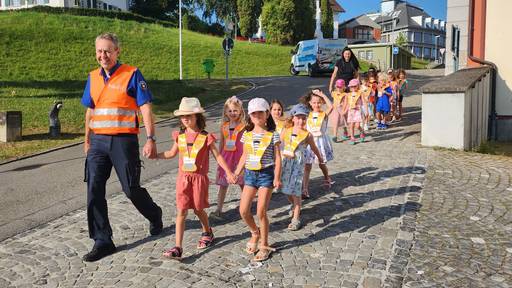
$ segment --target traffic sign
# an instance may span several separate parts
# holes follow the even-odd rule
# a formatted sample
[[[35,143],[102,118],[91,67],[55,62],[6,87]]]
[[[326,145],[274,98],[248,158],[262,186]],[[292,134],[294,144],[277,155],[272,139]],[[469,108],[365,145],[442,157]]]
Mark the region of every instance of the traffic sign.
[[[223,46],[224,51],[227,51],[225,52],[232,50],[234,46],[234,42],[233,39],[229,38],[225,38],[222,43],[222,48]]]
[[[444,48],[440,48],[439,51],[442,56],[444,54],[446,49]]]
[[[399,47],[393,47],[393,55],[398,55],[399,53]]]

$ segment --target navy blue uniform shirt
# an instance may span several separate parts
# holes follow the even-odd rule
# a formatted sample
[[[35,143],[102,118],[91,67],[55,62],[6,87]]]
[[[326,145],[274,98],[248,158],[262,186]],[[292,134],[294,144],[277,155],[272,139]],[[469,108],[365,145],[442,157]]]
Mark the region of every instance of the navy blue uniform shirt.
[[[152,95],[148,88],[147,84],[144,78],[138,68],[133,74],[129,82],[127,89],[127,94],[132,97],[136,99],[137,104],[139,107],[147,103],[152,103]],[[90,93],[90,75],[88,78],[81,101],[82,105],[92,109],[95,107],[92,97]],[[100,72],[104,79],[105,83],[109,82],[110,77],[106,74],[103,68],[101,68]],[[121,65],[119,62],[110,70],[108,74],[112,76]]]

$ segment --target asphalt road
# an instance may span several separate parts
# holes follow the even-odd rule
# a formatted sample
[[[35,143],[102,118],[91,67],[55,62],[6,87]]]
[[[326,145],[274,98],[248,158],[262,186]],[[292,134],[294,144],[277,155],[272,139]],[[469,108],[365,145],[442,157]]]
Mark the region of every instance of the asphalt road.
[[[86,185],[83,181],[85,156],[83,152],[82,145],[78,145],[17,161],[0,165],[0,241],[7,238],[43,224],[75,210],[86,207]],[[329,79],[325,77],[317,78],[310,78],[306,76],[288,77],[258,78],[249,80],[256,84],[255,88],[242,96],[245,103],[253,97],[263,97],[269,100],[276,98],[284,102],[286,106],[295,104],[298,98],[307,91],[316,88],[326,89]],[[170,169],[177,167],[177,159],[166,161],[157,161],[145,159],[142,175],[142,183],[147,180],[160,175]],[[177,119],[171,119],[158,123],[156,131],[158,151],[169,148],[170,143],[170,133],[177,128]],[[222,102],[207,108],[208,130],[215,131],[219,129],[219,117],[222,113]],[[107,190],[108,196],[122,191],[114,170],[107,184]],[[214,104],[202,102],[203,106]]]

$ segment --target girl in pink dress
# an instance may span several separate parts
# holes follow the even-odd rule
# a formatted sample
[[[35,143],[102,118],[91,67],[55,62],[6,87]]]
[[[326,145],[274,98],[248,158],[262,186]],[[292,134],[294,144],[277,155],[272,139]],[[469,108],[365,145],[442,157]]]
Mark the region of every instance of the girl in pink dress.
[[[240,141],[244,131],[245,131],[246,119],[242,101],[235,96],[233,96],[226,101],[224,105],[223,117],[224,123],[223,121],[220,131],[221,139],[219,146],[219,150],[226,162],[230,170],[234,171],[243,153],[243,143]],[[217,206],[216,211],[210,213],[210,218],[222,220],[222,211],[225,198],[229,184],[226,178],[225,170],[219,165],[217,171],[216,183],[219,187]],[[239,177],[237,183],[243,191],[244,184],[243,177]]]
[[[205,131],[206,121],[203,113],[205,112],[197,98],[191,98],[183,97],[178,110],[174,111],[174,115],[180,117],[181,125],[181,129],[172,133],[173,144],[170,150],[163,152],[157,154],[158,159],[170,159],[179,154],[179,168],[178,177],[176,181],[176,200],[177,210],[175,230],[176,230],[176,245],[172,248],[165,251],[162,255],[167,258],[181,260],[183,252],[182,245],[184,233],[186,216],[189,209],[193,209],[195,214],[199,218],[202,228],[202,233],[197,246],[198,249],[204,249],[211,246],[214,240],[213,231],[209,225],[208,216],[204,210],[209,207],[208,198],[208,189],[209,181],[208,177],[209,165],[209,151],[215,157],[220,166],[224,168],[227,173],[227,177],[230,182],[235,182],[235,177],[218,151],[215,145],[216,138],[211,134]]]

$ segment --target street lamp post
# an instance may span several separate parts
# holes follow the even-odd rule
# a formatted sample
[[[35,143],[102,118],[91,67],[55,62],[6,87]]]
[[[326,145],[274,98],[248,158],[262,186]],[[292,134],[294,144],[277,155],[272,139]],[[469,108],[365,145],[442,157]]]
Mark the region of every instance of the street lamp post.
[[[438,60],[438,40],[440,37],[440,35],[436,35],[435,38],[435,61],[437,64]]]
[[[182,0],[179,0],[179,79],[182,80],[183,80],[182,66]]]

